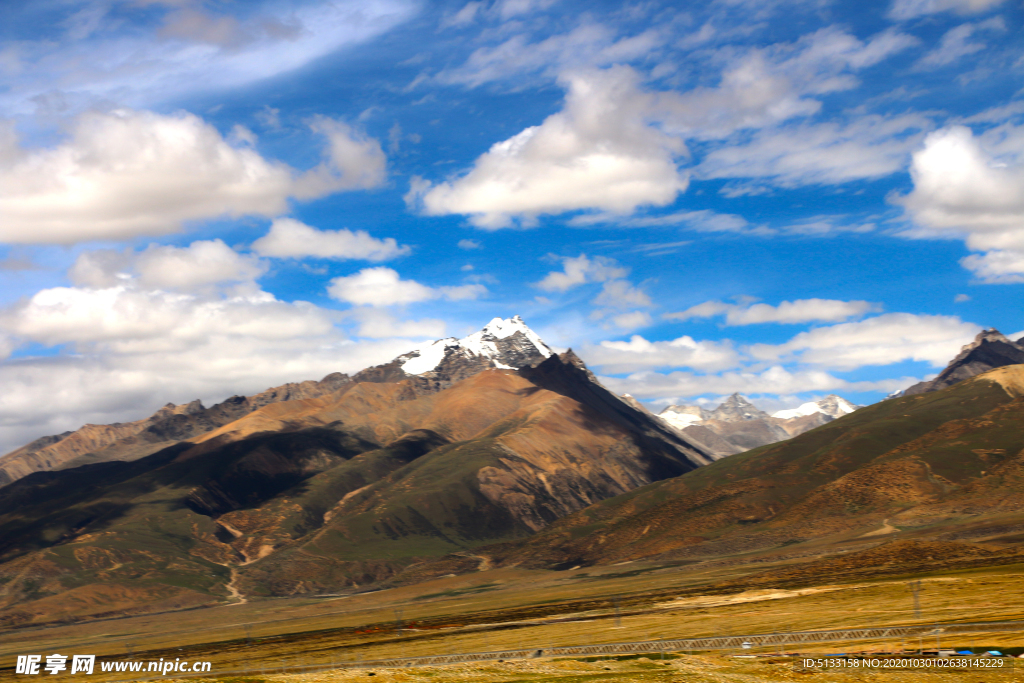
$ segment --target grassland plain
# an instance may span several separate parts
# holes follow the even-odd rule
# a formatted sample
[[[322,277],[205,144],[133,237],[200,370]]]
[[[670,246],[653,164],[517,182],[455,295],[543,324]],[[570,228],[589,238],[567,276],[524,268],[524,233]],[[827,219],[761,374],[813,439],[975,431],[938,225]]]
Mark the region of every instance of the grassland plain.
[[[117,660],[152,660],[174,658],[211,661],[224,680],[236,683],[277,680],[281,667],[346,665],[386,658],[674,638],[906,624],[1024,620],[1024,564],[954,570],[842,582],[825,582],[790,588],[721,588],[750,569],[724,565],[713,568],[636,564],[568,571],[497,569],[370,593],[330,597],[256,600],[243,604],[41,628],[0,631],[0,680],[17,680],[12,668],[17,654],[92,654]],[[738,661],[723,651],[669,660],[666,668],[655,655],[650,668],[641,658],[614,663],[538,661],[431,668],[403,671],[376,671],[382,680],[407,681],[484,680],[688,680],[731,681],[788,680],[794,664]],[[942,647],[1024,649],[1024,632],[992,632],[928,642],[865,642],[816,644],[800,648],[805,653],[851,652]],[[365,679],[366,673],[340,672],[281,677],[298,682]],[[915,618],[909,578],[920,578],[922,616]],[[883,680],[1007,680],[985,676],[974,678],[910,678],[888,673]],[[813,680],[852,680],[844,674],[814,674]],[[114,680],[118,675],[95,675],[91,680]]]

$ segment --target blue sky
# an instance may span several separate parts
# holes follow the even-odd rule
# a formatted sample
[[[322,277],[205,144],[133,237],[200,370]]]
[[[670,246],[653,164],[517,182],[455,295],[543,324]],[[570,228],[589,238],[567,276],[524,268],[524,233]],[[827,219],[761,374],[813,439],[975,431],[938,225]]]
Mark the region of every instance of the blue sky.
[[[1012,334],[1024,328],[1024,49],[1021,0],[890,0],[872,3],[817,0],[601,3],[516,0],[465,3],[166,0],[38,0],[0,5],[0,383],[0,449],[89,422],[137,419],[167,402],[206,401],[383,362],[427,339],[473,332],[493,317],[519,314],[553,346],[575,349],[614,390],[634,394],[655,408],[675,402],[713,401],[738,390],[771,409],[832,393],[867,403],[934,373],[984,326]]]

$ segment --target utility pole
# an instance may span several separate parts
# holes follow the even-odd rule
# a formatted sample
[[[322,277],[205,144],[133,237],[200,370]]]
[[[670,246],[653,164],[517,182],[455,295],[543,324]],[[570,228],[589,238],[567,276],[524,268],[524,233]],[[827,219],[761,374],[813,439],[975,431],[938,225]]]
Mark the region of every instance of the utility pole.
[[[915,619],[921,619],[920,596],[921,581],[919,580],[908,582],[909,587],[912,592],[914,608],[914,615]]]

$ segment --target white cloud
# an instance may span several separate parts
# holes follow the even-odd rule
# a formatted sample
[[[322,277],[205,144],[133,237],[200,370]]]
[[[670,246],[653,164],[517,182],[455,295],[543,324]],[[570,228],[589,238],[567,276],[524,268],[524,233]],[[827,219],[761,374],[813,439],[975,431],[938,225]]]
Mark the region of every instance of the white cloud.
[[[452,301],[474,300],[485,296],[488,292],[487,288],[481,284],[465,284],[467,285],[449,286],[441,286],[436,289],[445,299]]]
[[[850,370],[864,366],[892,364],[906,360],[925,361],[936,367],[942,367],[954,356],[964,344],[969,343],[981,328],[975,324],[964,322],[955,316],[919,315],[904,313],[891,313],[856,322],[845,323],[803,331],[781,345],[755,344],[747,349],[751,356],[759,360],[772,362],[784,360],[816,365],[838,370]]]
[[[361,270],[356,274],[332,279],[328,287],[328,294],[333,298],[360,306],[388,306],[415,303],[443,297],[452,301],[475,299],[488,294],[485,286],[478,284],[432,288],[421,284],[413,280],[402,280],[397,272],[387,267],[376,267]]]
[[[767,234],[773,232],[763,227],[753,227],[741,216],[733,214],[723,214],[708,210],[674,212],[670,214],[647,216],[642,215],[626,217],[611,215],[604,213],[578,215],[566,223],[573,226],[586,226],[598,224],[612,224],[629,227],[648,227],[681,226],[701,232],[741,232]]]
[[[515,136],[495,145],[477,160],[468,174],[436,185],[421,184],[413,189],[427,215],[466,214],[479,227],[494,229],[511,226],[515,217],[529,225],[540,214],[557,214],[580,209],[596,209],[624,215],[643,205],[665,206],[687,187],[687,178],[676,169],[675,157],[686,151],[681,141],[648,124],[646,116],[652,97],[638,88],[639,76],[629,67],[618,66],[607,70],[578,73],[562,79],[568,90],[564,110],[548,117],[541,125],[528,128]]]
[[[226,245],[220,239],[206,241],[197,241],[184,248],[152,245],[136,257],[135,265],[142,287],[158,289],[180,289],[189,290],[218,283],[251,281],[261,276],[266,270],[266,266],[253,257],[239,254]]]
[[[435,319],[407,320],[401,320],[385,309],[359,306],[347,311],[343,314],[358,321],[358,336],[373,339],[387,339],[397,337],[423,339],[438,339],[444,337],[446,328],[444,321]]]
[[[112,328],[106,310],[72,317],[81,325],[60,327],[59,312],[46,316],[50,324],[39,338],[69,339],[73,344],[100,319],[114,338],[76,344],[77,354],[30,358],[0,363],[0,382],[7,390],[0,395],[0,454],[42,435],[62,432],[88,423],[99,424],[141,419],[168,402],[182,403],[199,398],[208,406],[234,394],[252,394],[283,383],[320,378],[332,372],[351,372],[387,361],[415,346],[408,339],[390,338],[353,342],[331,324],[331,313],[312,306],[262,300],[225,302],[215,305],[176,304],[167,298],[142,297],[136,305],[118,296],[96,295],[89,305],[110,305],[130,317],[145,316],[133,326],[127,318]],[[144,310],[152,305],[173,318],[164,322]],[[57,295],[68,304],[74,297]]]
[[[384,306],[413,303],[436,298],[437,292],[431,288],[411,280],[402,280],[397,272],[392,269],[384,267],[364,269],[353,275],[335,278],[329,283],[328,292],[332,298],[358,305]]]
[[[65,243],[95,239],[121,239],[143,234],[161,234],[177,230],[184,221],[225,215],[236,216],[247,214],[267,215],[284,211],[292,181],[289,167],[263,159],[254,150],[229,146],[215,129],[191,114],[164,116],[151,113],[122,111],[111,114],[89,113],[80,118],[70,140],[56,147],[31,152],[7,148],[0,156],[0,237],[1,241],[29,243],[50,242]]]
[[[494,4],[493,11],[496,11],[502,20],[507,20],[516,16],[532,13],[546,9],[557,2],[557,0],[500,0]]]
[[[460,27],[472,24],[476,19],[478,14],[483,6],[482,2],[473,1],[466,4],[457,12],[442,19],[440,23],[441,28]]]
[[[551,272],[535,285],[545,291],[556,291],[563,292],[573,287],[587,283],[602,282],[622,278],[628,275],[629,270],[621,267],[612,259],[605,257],[597,256],[592,259],[583,254],[578,257],[562,258],[563,270]]]
[[[914,37],[889,30],[876,35],[866,42],[835,28],[829,27],[803,37],[794,43],[781,43],[748,52],[737,58],[722,74],[721,82],[716,86],[702,86],[683,93],[660,93],[656,106],[668,130],[701,139],[724,139],[738,130],[770,126],[795,117],[807,116],[818,112],[822,104],[813,96],[851,89],[859,84],[853,72],[877,63],[917,42]]]
[[[167,116],[147,112],[119,111],[107,114],[88,113],[79,118],[69,139],[54,147],[29,151],[18,147],[12,135],[0,136],[0,241],[27,243],[71,243],[80,241],[126,239],[141,235],[158,235],[179,230],[186,221],[248,215],[272,216],[286,210],[289,196],[311,198],[380,181],[383,167],[378,143],[358,136],[342,124],[320,118],[314,127],[330,139],[330,159],[309,173],[300,174],[282,163],[266,160],[248,146],[231,146],[213,127],[188,112]]]
[[[1008,284],[1024,282],[1024,252],[1009,250],[994,250],[981,254],[971,254],[959,260],[961,265],[975,274],[979,281],[988,284]]]
[[[77,20],[68,24],[67,35],[47,31],[44,38],[17,41],[4,76],[5,90],[0,95],[0,116],[79,112],[104,102],[143,109],[205,92],[229,89],[296,69],[318,58],[380,35],[417,14],[420,4],[403,0],[337,0],[330,2],[256,3],[239,13],[242,18],[201,10],[199,2],[188,8],[156,4],[145,12],[118,11],[116,18],[101,16],[116,3],[103,2],[88,22]]]
[[[760,372],[729,372],[713,375],[697,374],[681,371],[667,373],[641,372],[624,377],[599,377],[604,384],[617,393],[628,393],[640,399],[656,399],[661,403],[676,403],[689,400],[693,397],[708,394],[727,395],[737,392],[747,395],[766,394],[772,395],[814,392],[828,393],[844,391],[879,391],[887,393],[909,386],[920,380],[916,378],[904,378],[875,381],[850,382],[821,370],[804,370],[792,371],[780,366],[774,366]]]
[[[888,393],[915,383],[919,378],[904,377],[872,381],[854,381],[837,377],[834,373],[869,366],[889,365],[910,360],[923,361],[939,368],[947,363],[981,328],[951,316],[934,316],[897,313],[807,330],[778,345],[758,344],[738,348],[731,340],[700,341],[686,335],[671,341],[650,341],[636,334],[627,341],[607,341],[582,347],[580,356],[603,375],[629,374],[625,377],[602,377],[602,382],[617,392],[666,403],[703,395],[740,393],[778,395],[841,391],[883,391]],[[729,303],[709,302],[701,306],[703,315],[720,314],[735,307]]]
[[[1003,0],[894,0],[888,16],[897,19],[908,19],[924,15],[950,11],[960,14],[974,14],[989,10],[1002,4]]]
[[[971,42],[971,38],[980,31],[989,30],[1005,30],[1005,23],[1001,17],[995,17],[984,22],[978,23],[965,23],[946,32],[941,39],[939,45],[927,53],[917,62],[916,67],[922,69],[934,68],[947,65],[959,60],[961,57],[981,51],[986,48],[986,43],[978,41]]]
[[[648,307],[652,305],[650,298],[645,292],[626,280],[611,280],[604,283],[601,291],[593,301],[594,305],[618,309],[638,307]]]
[[[458,248],[465,250],[475,250],[483,248],[479,241],[471,239],[461,239],[457,244]]]
[[[631,330],[649,326],[653,321],[651,317],[648,313],[641,311],[632,311],[634,312],[625,313],[613,316],[610,320],[617,327],[622,330]]]
[[[526,34],[514,35],[496,46],[479,48],[461,66],[440,72],[436,77],[437,82],[475,87],[491,82],[512,79],[521,80],[524,74],[537,73],[553,78],[566,71],[625,63],[640,58],[647,58],[670,37],[668,32],[652,29],[634,36],[620,38],[612,27],[587,21],[566,33],[552,35],[532,43]]]
[[[209,298],[187,294],[135,289],[129,285],[102,289],[58,287],[40,291],[23,304],[4,314],[4,326],[13,336],[51,346],[70,344],[79,346],[103,342],[107,348],[123,352],[152,352],[158,350],[178,350],[215,336],[243,336],[258,339],[276,339],[323,335],[332,330],[331,312],[300,302],[290,304],[278,301],[266,292],[255,292],[250,295],[225,298]]]
[[[361,230],[354,232],[347,229],[333,230],[318,230],[293,218],[279,218],[274,220],[268,233],[254,242],[251,249],[264,256],[283,258],[300,258],[309,257],[339,259],[353,259],[373,261],[383,261],[409,254],[412,250],[406,245],[399,245],[394,238],[378,239]]]
[[[592,56],[581,58],[592,68],[560,71],[560,80],[568,89],[564,110],[492,147],[467,174],[433,186],[417,178],[409,193],[427,215],[464,214],[477,226],[494,229],[511,226],[517,220],[531,226],[539,215],[589,209],[624,216],[643,206],[664,206],[688,187],[687,174],[677,167],[677,159],[686,153],[683,137],[718,141],[746,129],[762,128],[819,112],[819,96],[857,87],[855,73],[917,43],[917,39],[890,29],[864,41],[830,26],[795,41],[747,51],[733,58],[724,49],[720,56],[729,60],[718,85],[697,87],[683,93],[642,91],[637,73],[622,64],[598,72],[591,67],[602,62]],[[791,182],[835,182],[889,174],[903,167],[914,140],[908,140],[908,128],[929,126],[923,117],[903,116],[890,119],[870,118],[844,128],[831,125],[780,133],[750,142],[734,153],[735,141],[700,169],[709,177],[747,177],[751,172]],[[478,52],[465,69],[471,85],[498,77],[487,69],[518,74],[528,67],[493,52]],[[528,61],[538,57],[519,36],[502,45]],[[569,41],[576,33],[556,37]]]
[[[138,252],[105,250],[82,253],[69,273],[76,286],[46,288],[0,311],[0,360],[14,351],[40,345],[58,353],[41,357],[21,356],[0,363],[0,383],[9,390],[0,395],[0,453],[44,434],[79,428],[84,423],[106,423],[143,418],[168,401],[183,402],[201,398],[207,405],[238,393],[250,394],[281,383],[319,378],[334,371],[351,372],[389,360],[415,345],[410,341],[443,337],[444,323],[437,320],[411,320],[361,307],[340,312],[301,301],[285,302],[258,288],[250,279],[264,272],[257,258],[233,253],[221,241],[198,241],[186,247],[151,246]],[[479,290],[457,287],[433,290],[438,297],[463,298]],[[355,327],[356,336],[373,340],[357,341],[347,335],[344,327]]]
[[[343,122],[318,115],[310,123],[312,130],[326,137],[328,141],[325,159],[322,163],[296,180],[294,194],[297,198],[315,198],[339,191],[374,188],[384,184],[386,177],[386,157],[378,140],[371,138]]]
[[[965,126],[948,127],[927,136],[922,149],[914,154],[911,169],[914,188],[908,195],[896,200],[906,208],[920,228],[916,236],[948,236],[964,238],[969,249],[992,254],[969,256],[961,262],[986,282],[1014,282],[1017,274],[1024,274],[1024,131],[1024,127],[1005,125],[989,131],[979,139]]]
[[[616,341],[604,341],[598,345],[585,347],[581,353],[588,364],[600,368],[602,372],[613,374],[658,368],[684,367],[706,371],[715,371],[736,367],[742,359],[730,341],[696,341],[687,335],[670,341],[650,341],[639,335],[633,335],[628,342]]]
[[[725,315],[725,324],[731,326],[771,323],[793,324],[818,321],[827,322],[839,322],[880,310],[879,306],[866,301],[850,301],[819,299],[804,299],[806,300],[784,301],[777,306],[761,303],[742,305],[711,301],[696,305],[682,312],[665,314],[664,318],[674,320],[683,321],[695,318],[707,318]]]
[[[81,287],[98,290],[124,285],[136,289],[145,289],[194,291],[225,283],[250,283],[265,273],[266,265],[255,257],[237,253],[218,239],[194,242],[186,247],[151,245],[142,252],[106,250],[89,251],[81,254],[69,270],[69,276],[73,283]]]
[[[807,124],[759,131],[747,141],[728,145],[710,152],[694,171],[700,178],[767,178],[774,184],[786,186],[841,183],[859,179],[882,177],[902,170],[907,166],[912,150],[918,147],[925,133],[933,127],[930,119],[917,113],[890,117],[871,115],[860,116],[845,125],[834,122]]]

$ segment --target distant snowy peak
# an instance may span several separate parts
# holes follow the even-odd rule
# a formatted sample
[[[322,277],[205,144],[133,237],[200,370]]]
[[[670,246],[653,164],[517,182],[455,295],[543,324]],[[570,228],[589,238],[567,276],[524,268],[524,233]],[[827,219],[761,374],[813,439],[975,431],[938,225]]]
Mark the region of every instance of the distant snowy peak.
[[[836,395],[830,395],[818,401],[805,403],[794,409],[783,410],[775,412],[771,417],[787,419],[821,413],[833,418],[837,418],[856,411],[859,407]]]
[[[678,411],[667,409],[657,415],[677,429],[683,429],[689,426],[703,422],[706,418],[699,413]],[[697,408],[697,410],[702,410],[694,406],[671,406],[671,408]]]
[[[507,319],[495,318],[479,331],[461,339],[448,338],[435,341],[400,356],[395,360],[402,361],[401,369],[408,374],[417,375],[435,371],[446,363],[465,361],[489,361],[492,366],[501,369],[518,369],[553,355],[553,351],[543,342],[539,336],[524,323],[519,315]]]

